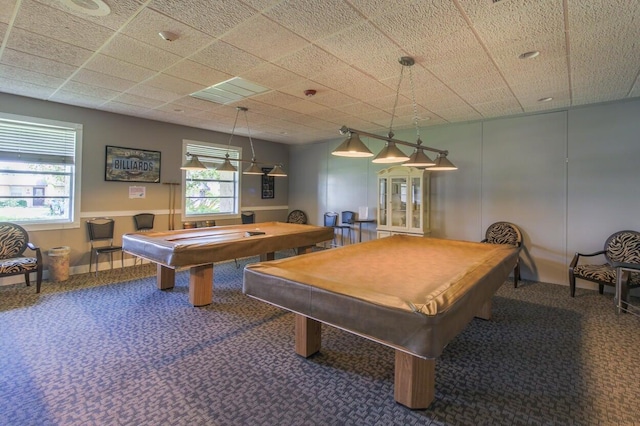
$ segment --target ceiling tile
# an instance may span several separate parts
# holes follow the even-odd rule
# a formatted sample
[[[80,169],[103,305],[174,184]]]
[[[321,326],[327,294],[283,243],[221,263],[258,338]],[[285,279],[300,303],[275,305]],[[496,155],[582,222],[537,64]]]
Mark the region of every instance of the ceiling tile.
[[[94,23],[114,30],[118,29],[129,20],[131,16],[136,14],[142,7],[140,1],[136,0],[120,0],[107,2],[111,10],[109,14],[105,16],[93,16],[71,9],[59,0],[35,0],[50,7],[63,11],[68,14]]]
[[[120,92],[106,88],[82,83],[75,81],[69,81],[63,86],[61,90],[68,93],[91,97],[102,100],[102,102],[106,102],[111,99],[119,95]]]
[[[7,48],[3,52],[0,63],[9,64],[19,68],[41,73],[47,75],[66,79],[77,69],[73,66],[45,58]]]
[[[14,13],[17,2],[17,0],[0,0],[0,23],[9,23]]]
[[[0,84],[3,88],[3,92],[24,96],[32,97],[38,99],[47,99],[55,90],[55,88],[36,84],[29,82],[6,78],[4,77],[0,77]]]
[[[212,0],[183,0],[179,1],[171,0],[153,0],[150,5],[151,8],[196,29],[212,36],[220,36],[255,15],[256,11],[249,7],[238,1]]]
[[[65,90],[58,90],[48,98],[52,101],[63,103],[71,105],[80,106],[87,108],[98,108],[104,103],[104,99],[84,94],[80,94],[73,92]]]
[[[22,81],[52,88],[56,88],[65,82],[65,79],[47,75],[27,69],[0,64],[0,77],[8,79]]]
[[[140,96],[146,98],[158,100],[164,103],[173,101],[181,97],[183,95],[171,91],[165,90],[147,85],[143,84],[139,84],[129,89],[125,93]],[[122,101],[121,97],[116,100]]]
[[[364,22],[348,27],[342,31],[318,41],[317,45],[322,48],[351,65],[358,64],[361,56],[357,52],[376,52],[377,55],[381,56],[388,52],[397,53],[399,49],[397,44],[391,40],[382,32],[369,22]]]
[[[103,45],[115,32],[105,27],[66,13],[58,9],[50,7],[32,0],[23,0],[13,28],[19,28],[36,33],[47,39],[56,40],[87,49],[96,49]]]
[[[154,87],[182,95],[188,95],[203,89],[207,87],[205,86],[172,76],[159,74],[148,80],[143,83],[147,86]]]
[[[182,60],[171,67],[163,71],[163,74],[166,74],[208,87],[213,85],[233,78],[233,75],[219,71],[205,65],[200,64],[196,62],[188,60]]]
[[[125,91],[136,83],[135,82],[123,79],[106,74],[86,69],[82,69],[73,76],[72,80],[78,82],[119,91]]]
[[[7,44],[8,48],[30,54],[60,62],[65,64],[78,66],[82,64],[92,55],[92,51],[65,43],[60,41],[54,40],[41,35],[26,31],[22,29],[14,27],[10,33]]]
[[[124,35],[118,34],[101,50],[102,54],[152,70],[159,71],[169,67],[181,59],[181,57],[169,52],[139,41]]]
[[[301,76],[270,63],[264,63],[242,73],[238,76],[267,88],[274,89],[289,88],[286,93],[291,93],[291,85],[297,87],[304,84],[309,81]]]
[[[241,24],[222,37],[222,40],[237,48],[245,51],[255,56],[263,59],[269,61],[285,56],[292,52],[299,50],[308,45],[308,41],[276,23],[263,16],[256,16],[256,17]]]
[[[155,74],[155,71],[115,58],[99,54],[95,56],[86,64],[86,68],[93,71],[99,72],[123,79],[137,82],[141,82]]]
[[[240,50],[235,47],[223,42],[219,41],[208,46],[204,49],[193,55],[188,59],[224,72],[236,76],[253,68],[259,65],[262,61],[256,57]]]
[[[468,25],[452,1],[428,0],[419,2],[411,2],[400,5],[392,10],[375,18],[370,21],[400,46],[409,45],[416,45],[420,43],[426,43],[430,40],[436,40],[441,39]]]
[[[346,27],[363,20],[362,16],[343,0],[326,0],[322,1],[312,0],[286,0],[264,12],[265,15],[309,41],[314,41],[342,30]]]
[[[128,93],[124,93],[119,96],[111,101],[112,102],[121,103],[133,106],[138,106],[146,109],[159,107],[165,103],[164,101],[143,96],[139,96],[134,94]]]
[[[126,26],[122,28],[121,32],[126,35],[148,45],[171,52],[182,57],[187,56],[201,49],[215,40],[212,36],[208,35],[169,17],[150,9],[144,9],[129,22]],[[158,34],[162,31],[168,31],[175,34],[179,37],[172,41],[165,40]]]

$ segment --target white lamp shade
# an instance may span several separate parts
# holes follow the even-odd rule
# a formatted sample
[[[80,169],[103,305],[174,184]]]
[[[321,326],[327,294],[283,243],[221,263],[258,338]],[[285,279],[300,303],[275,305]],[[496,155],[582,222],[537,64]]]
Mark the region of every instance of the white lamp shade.
[[[357,133],[350,133],[350,136],[341,144],[334,150],[332,151],[332,155],[338,156],[349,157],[356,157],[360,158],[365,157],[371,157],[374,155],[366,146],[359,137]]]
[[[413,154],[410,156],[408,161],[402,164],[403,166],[414,167],[428,167],[435,166],[436,163],[427,156],[422,148],[416,148]]]
[[[409,160],[409,156],[408,156],[398,148],[394,142],[388,142],[385,146],[371,162],[378,163],[397,163],[404,162]]]

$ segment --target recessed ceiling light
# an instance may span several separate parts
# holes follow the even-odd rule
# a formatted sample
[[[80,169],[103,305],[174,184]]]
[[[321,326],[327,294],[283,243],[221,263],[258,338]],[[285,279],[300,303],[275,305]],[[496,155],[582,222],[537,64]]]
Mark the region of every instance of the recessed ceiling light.
[[[106,3],[101,0],[61,0],[61,4],[62,3],[67,6],[71,9],[75,11],[94,16],[107,16],[110,12],[110,7]]]
[[[553,100],[553,98],[551,97],[544,97],[546,98],[542,98],[538,99],[538,102],[549,102]]]
[[[536,57],[539,56],[540,52],[538,51],[528,51],[530,52],[521,53],[523,54],[519,55],[519,59],[531,59]]]

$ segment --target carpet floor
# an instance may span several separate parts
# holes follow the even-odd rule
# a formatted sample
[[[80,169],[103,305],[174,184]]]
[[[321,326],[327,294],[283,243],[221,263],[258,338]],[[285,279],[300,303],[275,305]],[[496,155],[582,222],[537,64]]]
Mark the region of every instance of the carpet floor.
[[[393,401],[394,350],[334,328],[323,325],[322,351],[307,360],[294,354],[294,314],[242,295],[242,266],[258,258],[243,259],[239,268],[232,262],[215,265],[213,305],[195,309],[188,302],[188,271],[177,272],[176,288],[162,292],[155,287],[155,267],[149,264],[90,275],[75,275],[63,283],[44,282],[41,294],[37,295],[33,286],[15,285],[0,287],[0,425],[467,425],[640,425],[640,319],[632,315],[615,313],[612,296],[578,288],[576,298],[570,298],[568,287],[525,281],[516,289],[507,281],[494,298],[492,320],[475,320],[447,346],[436,363],[435,400],[427,410],[411,410]]]

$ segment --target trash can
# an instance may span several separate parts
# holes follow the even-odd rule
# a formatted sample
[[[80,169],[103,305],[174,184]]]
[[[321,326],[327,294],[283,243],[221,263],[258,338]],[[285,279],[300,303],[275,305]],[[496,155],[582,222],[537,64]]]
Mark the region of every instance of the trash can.
[[[69,277],[69,259],[70,247],[64,246],[52,248],[48,251],[49,261],[49,279],[55,282],[66,281]]]

